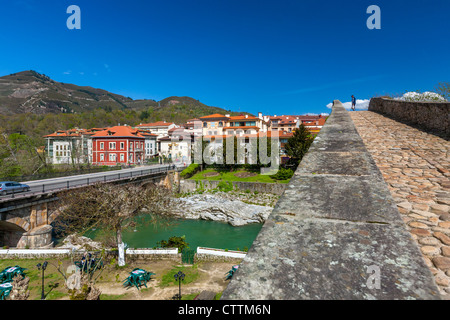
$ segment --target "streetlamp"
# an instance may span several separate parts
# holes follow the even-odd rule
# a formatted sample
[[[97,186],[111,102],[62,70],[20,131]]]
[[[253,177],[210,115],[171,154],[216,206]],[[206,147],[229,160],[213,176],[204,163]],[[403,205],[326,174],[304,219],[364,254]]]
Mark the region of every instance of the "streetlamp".
[[[44,287],[44,272],[49,262],[45,261],[44,262],[41,266],[41,263],[39,263],[36,265],[39,271],[40,270],[42,269],[42,287],[41,300],[45,300]]]
[[[181,280],[184,280],[185,276],[185,274],[180,271],[178,273],[174,275],[174,277],[177,282],[178,279],[179,283],[179,289],[178,300],[181,300]]]

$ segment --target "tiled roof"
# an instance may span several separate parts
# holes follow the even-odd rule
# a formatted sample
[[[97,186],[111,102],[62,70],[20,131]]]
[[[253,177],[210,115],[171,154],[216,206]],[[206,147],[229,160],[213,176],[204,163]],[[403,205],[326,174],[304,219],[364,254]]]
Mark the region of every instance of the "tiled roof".
[[[125,137],[144,138],[144,136],[136,129],[132,129],[131,127],[127,126],[115,126],[102,131],[97,132],[93,136],[92,134],[92,138],[105,137]]]
[[[229,119],[229,117],[224,116],[226,115],[218,114],[219,113],[210,115],[207,116],[199,117],[199,119],[205,121],[211,119]]]

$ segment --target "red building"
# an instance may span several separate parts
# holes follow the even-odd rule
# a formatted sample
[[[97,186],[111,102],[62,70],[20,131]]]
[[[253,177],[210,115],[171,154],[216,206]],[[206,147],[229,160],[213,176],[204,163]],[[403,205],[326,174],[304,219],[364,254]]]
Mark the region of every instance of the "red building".
[[[92,160],[93,164],[100,165],[134,164],[142,164],[144,160],[144,154],[145,148],[144,146],[145,138],[139,131],[128,126],[115,126],[98,132],[91,136],[92,140]]]

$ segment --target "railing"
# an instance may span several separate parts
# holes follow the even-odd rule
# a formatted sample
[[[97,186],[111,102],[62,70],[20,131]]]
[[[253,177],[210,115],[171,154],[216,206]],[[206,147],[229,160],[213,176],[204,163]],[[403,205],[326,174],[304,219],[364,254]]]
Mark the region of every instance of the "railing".
[[[31,175],[27,175],[7,177],[0,177],[0,181],[14,181],[18,182],[29,181],[49,179],[77,175],[95,173],[115,171],[116,170],[121,170],[122,168],[121,166],[107,167],[92,167],[88,169],[75,170],[58,172],[44,173]]]
[[[125,172],[111,173],[103,175],[98,175],[78,178],[74,177],[69,180],[65,180],[61,179],[47,182],[33,185],[30,183],[30,192],[14,192],[4,196],[0,196],[0,202],[11,199],[16,199],[45,194],[52,192],[56,192],[73,188],[83,187],[98,183],[103,183],[112,182],[145,176],[153,175],[174,170],[180,171],[184,169],[184,166],[176,166],[170,163],[170,165],[162,167],[144,169]]]

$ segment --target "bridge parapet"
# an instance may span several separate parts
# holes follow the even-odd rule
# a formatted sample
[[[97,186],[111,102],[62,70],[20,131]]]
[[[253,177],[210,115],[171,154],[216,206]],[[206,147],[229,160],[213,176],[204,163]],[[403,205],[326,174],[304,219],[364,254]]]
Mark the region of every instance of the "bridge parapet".
[[[335,101],[332,113],[298,168],[287,187],[222,296],[222,299],[241,299],[246,300],[269,299],[440,299],[439,292],[418,248],[406,228],[381,174],[356,130],[348,113],[339,101]]]
[[[371,98],[368,110],[380,113],[391,118],[424,128],[428,132],[433,132],[443,136],[446,140],[450,139],[450,102],[423,102],[405,101],[382,98]]]

